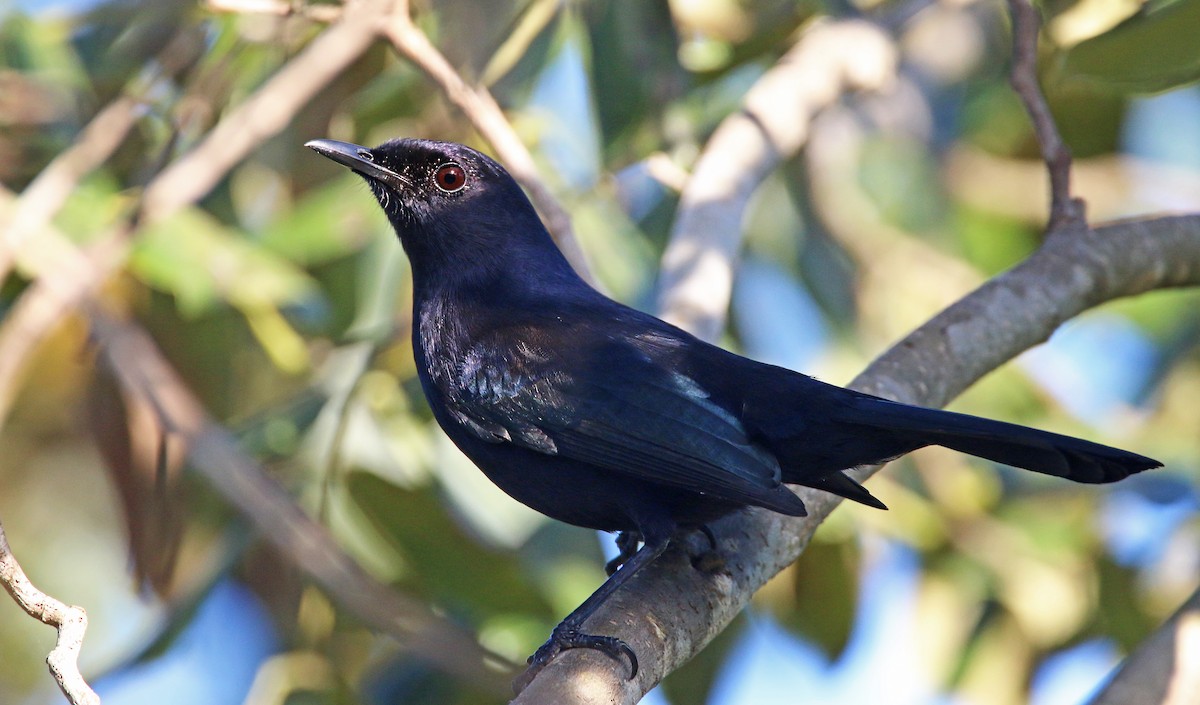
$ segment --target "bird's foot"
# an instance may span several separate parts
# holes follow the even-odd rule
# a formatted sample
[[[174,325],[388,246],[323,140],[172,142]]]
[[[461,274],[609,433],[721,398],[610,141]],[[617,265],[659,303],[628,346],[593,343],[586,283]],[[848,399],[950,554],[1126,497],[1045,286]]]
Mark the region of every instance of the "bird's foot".
[[[691,563],[694,569],[707,574],[714,574],[724,570],[725,562],[718,551],[718,541],[712,529],[706,525],[700,525],[697,530],[707,539],[708,549],[691,556]]]
[[[563,651],[580,648],[594,649],[617,661],[622,661],[624,657],[628,659],[630,666],[630,681],[636,676],[639,670],[639,662],[632,648],[616,637],[586,634],[579,631],[577,627],[564,623],[555,628],[549,640],[544,644],[528,659],[529,667],[520,679],[525,685],[543,668],[559,654]]]

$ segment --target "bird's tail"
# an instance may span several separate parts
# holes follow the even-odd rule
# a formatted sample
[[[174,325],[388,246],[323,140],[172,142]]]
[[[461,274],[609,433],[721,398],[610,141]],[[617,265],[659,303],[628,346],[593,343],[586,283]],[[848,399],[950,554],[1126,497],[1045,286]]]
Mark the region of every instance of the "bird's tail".
[[[953,412],[906,405],[867,395],[858,396],[844,408],[849,414],[842,422],[865,427],[896,439],[901,452],[927,445],[937,445],[1004,464],[1085,483],[1105,483],[1118,481],[1132,474],[1161,466],[1158,461],[1130,452],[1080,439],[1013,424]]]

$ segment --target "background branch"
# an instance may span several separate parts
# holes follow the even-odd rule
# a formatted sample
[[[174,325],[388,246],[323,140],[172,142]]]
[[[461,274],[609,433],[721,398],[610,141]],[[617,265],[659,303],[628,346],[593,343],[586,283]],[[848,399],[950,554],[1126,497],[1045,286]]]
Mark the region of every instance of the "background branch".
[[[481,648],[473,637],[431,613],[425,605],[372,578],[338,546],[328,531],[305,513],[290,494],[269,477],[261,467],[243,453],[230,433],[212,421],[142,329],[120,321],[97,309],[89,311],[95,335],[107,365],[126,390],[156,410],[167,433],[179,439],[187,448],[189,461],[224,498],[256,526],[266,540],[328,593],[339,605],[371,627],[395,638],[414,656],[495,694],[506,690],[506,680],[500,669],[512,669],[511,663]]]
[[[78,667],[78,659],[87,627],[87,614],[81,607],[67,605],[37,589],[27,577],[12,551],[3,528],[0,523],[0,583],[23,610],[30,616],[56,628],[58,635],[55,647],[46,658],[50,671],[64,694],[72,705],[99,705],[100,699],[83,678]]]
[[[758,184],[782,161],[794,155],[807,139],[809,124],[817,112],[851,90],[882,90],[894,79],[897,59],[894,43],[882,29],[863,20],[820,23],[801,37],[792,49],[750,88],[741,110],[724,119],[708,141],[682,193],[669,242],[661,260],[659,315],[708,341],[715,340],[723,328],[732,290],[734,263],[741,245],[743,213]]]
[[[281,131],[310,99],[369,47],[376,36],[378,26],[390,6],[390,0],[357,0],[347,6],[346,19],[323,32],[238,106],[229,112],[195,148],[175,161],[147,185],[142,196],[140,222],[116,225],[86,248],[83,255],[64,238],[51,238],[57,257],[46,261],[53,265],[40,269],[32,285],[24,292],[0,328],[0,426],[16,394],[23,369],[32,352],[67,315],[96,292],[124,263],[139,224],[164,218],[204,197],[230,170],[265,139]],[[41,209],[41,220],[48,221],[54,210]]]
[[[1112,678],[1090,701],[1091,705],[1181,705],[1200,702],[1200,590],[1197,590],[1166,623],[1145,640],[1125,660]]]
[[[483,137],[492,145],[498,159],[528,192],[555,241],[579,274],[593,285],[597,284],[576,237],[568,214],[539,176],[532,155],[520,139],[492,95],[485,87],[469,85],[413,22],[409,15],[407,2],[400,2],[385,27],[384,34],[399,53],[427,74],[439,87],[447,99],[464,113]]]

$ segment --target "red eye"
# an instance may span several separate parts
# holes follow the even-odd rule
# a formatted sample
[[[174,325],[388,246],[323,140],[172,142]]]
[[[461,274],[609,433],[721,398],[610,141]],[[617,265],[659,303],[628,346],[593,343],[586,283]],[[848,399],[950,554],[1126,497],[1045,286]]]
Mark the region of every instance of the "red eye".
[[[439,189],[446,193],[455,193],[463,189],[466,184],[467,178],[465,170],[457,164],[449,163],[439,167],[435,173],[434,178],[435,183]]]

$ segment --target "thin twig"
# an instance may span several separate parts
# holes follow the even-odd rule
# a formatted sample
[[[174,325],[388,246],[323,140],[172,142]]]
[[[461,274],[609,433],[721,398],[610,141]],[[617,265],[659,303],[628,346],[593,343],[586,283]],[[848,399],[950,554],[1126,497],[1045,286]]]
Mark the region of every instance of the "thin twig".
[[[27,614],[57,629],[58,635],[55,647],[47,657],[48,668],[64,694],[72,705],[100,705],[100,699],[87,683],[78,669],[78,659],[87,627],[87,615],[83,608],[66,604],[37,589],[28,578],[15,557],[7,540],[2,524],[0,524],[0,583]]]
[[[7,417],[29,355],[69,313],[94,294],[125,261],[139,224],[166,217],[205,196],[229,170],[266,139],[282,130],[305,104],[371,45],[378,33],[378,25],[390,9],[390,0],[359,0],[346,6],[345,19],[324,31],[242,103],[230,111],[198,146],[165,169],[144,189],[138,222],[119,224],[93,242],[82,255],[66,238],[50,238],[62,258],[48,260],[53,266],[40,267],[32,285],[22,295],[0,328],[0,426]]]
[[[15,205],[12,217],[3,229],[3,240],[0,244],[0,281],[6,278],[25,243],[50,221],[74,191],[80,179],[103,163],[121,143],[138,118],[137,99],[128,95],[121,95],[99,111],[81,132],[77,140],[67,149],[57,155],[24,190]]]
[[[169,166],[147,187],[144,198],[144,213],[148,222],[167,216],[205,196],[232,168],[266,140],[284,129],[299,110],[371,45],[377,35],[380,24],[390,9],[391,0],[358,0],[346,6],[341,21],[329,27],[272,76],[261,88],[234,109],[212,129],[200,144]]]
[[[485,87],[468,85],[422,31],[414,25],[408,13],[408,2],[399,2],[383,31],[398,53],[424,71],[441,89],[448,100],[461,110],[479,132],[494,148],[499,159],[529,193],[556,242],[578,273],[591,283],[596,284],[583,251],[574,234],[569,215],[541,179],[531,154],[522,142],[491,93]]]
[[[1048,230],[1052,233],[1065,228],[1079,233],[1086,229],[1084,201],[1072,197],[1070,185],[1072,156],[1058,129],[1038,80],[1037,56],[1040,16],[1029,0],[1007,0],[1012,14],[1013,36],[1011,84],[1025,106],[1030,117],[1049,173],[1051,190],[1051,209]]]
[[[4,280],[30,239],[52,220],[83,178],[104,163],[121,144],[142,113],[140,109],[144,93],[160,80],[174,76],[195,58],[204,47],[199,31],[182,30],[147,65],[149,72],[140,72],[129,83],[124,92],[95,114],[71,145],[56,156],[25,188],[14,206],[11,219],[0,227],[3,233],[0,243],[0,281]]]

